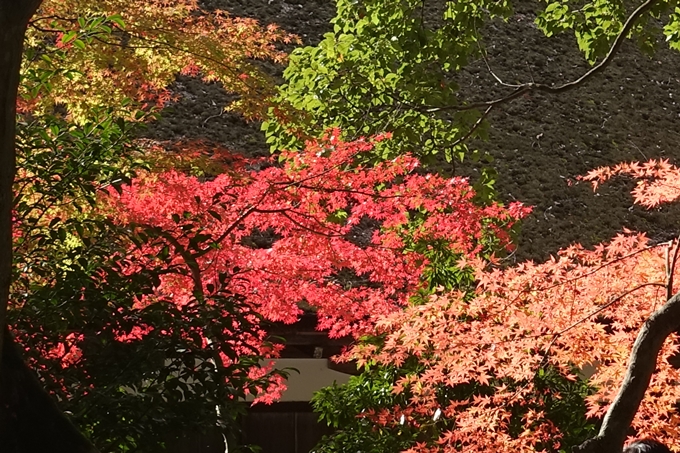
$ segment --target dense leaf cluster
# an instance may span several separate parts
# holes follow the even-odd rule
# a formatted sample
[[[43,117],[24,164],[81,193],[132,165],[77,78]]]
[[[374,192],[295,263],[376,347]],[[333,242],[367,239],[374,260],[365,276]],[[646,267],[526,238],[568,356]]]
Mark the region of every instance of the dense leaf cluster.
[[[169,274],[185,274],[187,270],[175,264],[169,255],[153,254],[142,267],[129,250],[166,244],[159,230],[135,230],[112,222],[100,209],[102,189],[120,188],[141,165],[139,150],[131,144],[126,122],[109,117],[98,123],[79,126],[49,115],[21,126],[19,148],[21,170],[16,186],[15,277],[10,315],[14,333],[48,390],[57,397],[61,405],[104,451],[153,450],[186,429],[197,431],[219,425],[233,438],[237,431],[237,417],[244,409],[238,400],[267,388],[278,373],[254,373],[265,353],[258,315],[240,296],[227,290],[225,281],[207,297],[191,297],[179,306],[172,297],[155,297],[153,304],[141,304]],[[246,347],[235,339],[247,336],[258,337],[258,347]],[[196,226],[185,228],[185,234],[198,234]]]
[[[478,110],[467,108],[465,101],[459,99],[455,74],[482,51],[479,31],[485,21],[495,17],[507,18],[511,9],[508,1],[465,1],[447,2],[442,16],[433,18],[424,12],[425,2],[417,0],[364,1],[360,3],[342,0],[337,3],[338,12],[333,21],[333,32],[327,33],[320,45],[295,49],[290,56],[289,64],[284,74],[285,82],[279,89],[279,105],[271,110],[271,119],[262,125],[273,149],[289,149],[300,146],[305,138],[321,136],[327,127],[339,127],[348,139],[384,132],[392,132],[393,140],[374,150],[379,159],[388,159],[407,151],[424,158],[442,154],[449,161],[462,158],[468,152],[466,139],[485,136],[484,128],[478,128],[482,115]],[[477,151],[472,156],[479,158]]]
[[[336,337],[371,332],[377,319],[406,305],[411,297],[429,286],[449,285],[457,278],[466,278],[456,272],[458,259],[491,254],[510,245],[509,228],[530,210],[520,204],[479,206],[474,203],[474,192],[465,179],[417,174],[418,161],[407,155],[373,166],[356,165],[356,157],[374,149],[384,138],[346,142],[339,139],[339,131],[335,129],[329,137],[317,143],[309,142],[305,151],[282,153],[282,164],[246,172],[223,173],[208,182],[176,172],[147,175],[136,179],[113,200],[117,217],[122,221],[163,228],[176,238],[168,251],[177,261],[189,264],[194,270],[182,279],[175,275],[163,277],[160,292],[172,295],[179,302],[197,292],[211,292],[219,273],[231,274],[233,291],[245,295],[260,314],[273,321],[295,322],[304,308],[316,310],[320,327]],[[198,247],[184,232],[187,222],[201,225],[201,235],[214,240],[210,247]],[[364,233],[365,239],[357,240],[357,233],[368,220],[375,226]],[[257,236],[270,231],[271,239],[258,246]]]
[[[15,187],[15,269],[10,316],[13,332],[46,387],[103,451],[155,451],[176,432],[218,426],[233,441],[246,394],[271,402],[281,390],[283,373],[265,364],[281,347],[267,343],[262,320],[294,322],[304,310],[313,310],[331,336],[354,335],[360,342],[347,356],[365,367],[363,375],[318,393],[314,406],[338,432],[324,439],[318,451],[559,451],[586,438],[613,398],[638,327],[676,291],[677,240],[650,245],[644,236],[628,232],[590,252],[574,245],[547,263],[500,267],[496,256],[511,245],[513,226],[529,211],[519,203],[506,206],[491,202],[489,189],[477,194],[465,180],[426,173],[419,166],[442,154],[448,162],[468,155],[466,140],[485,137],[485,119],[491,108],[537,86],[532,82],[509,87],[507,97],[474,103],[462,97],[456,74],[471,61],[484,55],[480,31],[486,21],[507,19],[512,13],[510,1],[473,0],[448,1],[438,17],[427,14],[423,0],[339,1],[333,29],[318,46],[295,49],[274,103],[272,81],[253,65],[252,59],[285,60],[277,44],[295,39],[277,29],[222,13],[201,11],[196,2],[134,2],[115,0],[92,3],[45,1],[29,26],[19,103],[18,172]],[[174,148],[191,152],[188,165],[165,147],[137,147],[128,120],[143,121],[152,107],[172,101],[167,86],[178,72],[218,81],[240,97],[233,107],[249,118],[269,117],[262,126],[273,149],[280,152],[279,161],[256,162],[227,156],[203,143],[184,143]],[[588,61],[605,66],[628,34],[651,50],[660,24],[672,47],[679,47],[676,1],[648,0],[644,2],[547,0],[535,23],[548,35],[571,29]],[[663,438],[677,422],[677,342],[675,338],[663,346],[663,355],[633,429]],[[635,193],[638,202],[651,207],[677,198],[678,169],[664,161],[595,170],[586,178],[600,182],[622,173],[641,180]],[[200,179],[186,168],[205,170]]]

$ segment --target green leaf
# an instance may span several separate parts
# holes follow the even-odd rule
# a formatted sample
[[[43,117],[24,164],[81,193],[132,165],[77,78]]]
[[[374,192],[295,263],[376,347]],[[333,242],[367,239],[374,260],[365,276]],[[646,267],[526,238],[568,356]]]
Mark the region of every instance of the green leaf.
[[[66,33],[61,37],[61,43],[65,45],[69,43],[73,40],[79,35],[76,31],[70,31]]]
[[[116,24],[119,28],[124,29],[125,29],[125,23],[123,19],[119,14],[115,14],[108,17],[107,16],[107,20]]]

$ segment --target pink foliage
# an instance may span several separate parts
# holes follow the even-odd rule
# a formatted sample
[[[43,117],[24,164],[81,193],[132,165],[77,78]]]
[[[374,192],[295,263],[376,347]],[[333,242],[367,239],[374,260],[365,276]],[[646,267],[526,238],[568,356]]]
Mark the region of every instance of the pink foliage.
[[[305,306],[317,311],[320,329],[326,329],[334,337],[371,332],[377,320],[404,307],[410,298],[423,284],[421,274],[428,260],[409,246],[420,240],[446,240],[454,251],[472,259],[480,250],[483,232],[493,232],[506,247],[510,244],[505,229],[530,211],[518,202],[506,208],[499,205],[480,207],[473,202],[474,193],[466,179],[417,174],[418,160],[407,155],[372,167],[352,164],[358,154],[370,151],[382,136],[346,143],[338,139],[337,131],[324,140],[309,144],[303,152],[282,154],[283,165],[272,164],[269,168],[220,175],[207,182],[175,171],[141,176],[119,194],[110,192],[119,221],[156,226],[168,231],[186,248],[189,241],[182,233],[180,217],[193,219],[215,242],[212,248],[194,254],[199,265],[203,292],[215,287],[220,273],[230,273],[230,290],[245,296],[268,320],[294,323]],[[192,298],[192,278],[175,274],[164,279],[157,291],[181,304]],[[380,225],[363,244],[351,238],[365,218],[371,218]],[[264,246],[252,246],[252,236],[267,231],[272,240]],[[411,222],[417,212],[424,220],[417,224]],[[186,258],[177,252],[175,259],[179,262]]]

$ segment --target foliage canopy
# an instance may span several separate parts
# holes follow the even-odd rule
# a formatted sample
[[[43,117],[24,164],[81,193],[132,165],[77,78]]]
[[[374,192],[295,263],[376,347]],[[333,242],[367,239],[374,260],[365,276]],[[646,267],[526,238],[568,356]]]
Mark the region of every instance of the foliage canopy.
[[[659,20],[672,47],[680,46],[676,1],[648,0],[642,3],[549,1],[535,23],[548,35],[572,29],[586,58],[596,66],[581,79],[556,87],[529,82],[511,87],[505,96],[480,102],[462,97],[455,74],[470,61],[484,55],[481,31],[485,22],[510,17],[510,1],[450,1],[439,18],[423,15],[423,1],[339,1],[333,30],[319,46],[295,50],[274,106],[270,106],[271,82],[250,61],[255,58],[282,60],[275,44],[295,39],[279,30],[218,12],[202,13],[195,2],[133,4],[115,0],[91,5],[80,2],[45,2],[30,25],[21,91],[19,149],[21,168],[16,183],[15,276],[11,317],[17,337],[46,384],[105,450],[145,449],[186,423],[186,413],[198,424],[232,424],[241,407],[235,402],[250,392],[273,398],[282,374],[257,363],[278,353],[278,347],[266,343],[261,319],[294,321],[304,308],[317,310],[321,326],[336,336],[351,334],[364,339],[347,355],[367,368],[346,387],[326,389],[314,401],[331,425],[343,428],[320,447],[323,451],[406,449],[413,451],[556,451],[587,437],[614,397],[639,326],[651,319],[659,306],[676,304],[678,240],[651,245],[643,234],[627,232],[591,251],[574,244],[547,263],[499,267],[493,253],[510,245],[509,229],[528,212],[522,205],[475,204],[468,181],[419,172],[417,159],[442,154],[449,161],[467,155],[466,140],[484,136],[484,121],[493,108],[533,89],[554,92],[575,87],[611,62],[621,38],[630,35],[651,50]],[[229,159],[229,171],[203,180],[180,171],[154,172],[153,149],[140,153],[130,140],[128,120],[143,120],[150,106],[168,101],[167,85],[178,71],[219,81],[242,98],[234,107],[256,119],[269,107],[269,120],[262,125],[274,150],[297,149],[281,154],[281,163],[244,161],[192,144],[196,152]],[[636,431],[669,441],[675,424],[677,337],[662,346],[662,359],[633,425]],[[623,173],[641,180],[636,200],[649,207],[677,199],[679,170],[664,161],[599,169],[587,177],[598,182]],[[111,362],[121,371],[111,375]]]

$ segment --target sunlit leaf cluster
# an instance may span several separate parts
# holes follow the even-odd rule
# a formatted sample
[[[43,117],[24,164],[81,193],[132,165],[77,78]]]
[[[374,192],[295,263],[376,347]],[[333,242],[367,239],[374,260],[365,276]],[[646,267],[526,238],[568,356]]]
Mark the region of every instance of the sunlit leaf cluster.
[[[137,108],[166,104],[175,95],[167,89],[178,73],[199,76],[210,82],[221,82],[227,91],[238,95],[238,100],[230,106],[250,118],[261,116],[268,106],[268,98],[273,94],[273,81],[253,63],[258,59],[282,63],[287,55],[279,48],[282,43],[296,42],[297,38],[273,26],[262,26],[252,19],[236,18],[223,11],[204,11],[192,0],[173,2],[134,2],[119,0],[96,2],[47,0],[29,24],[24,72],[31,72],[21,89],[25,110],[64,108],[77,122],[91,118],[93,107],[108,105],[134,113]]]
[[[413,447],[413,451],[532,451],[544,448],[554,452],[570,446],[563,440],[575,433],[561,430],[550,412],[553,402],[568,397],[557,385],[539,388],[537,378],[548,369],[557,370],[562,377],[575,383],[582,381],[595,391],[586,400],[585,415],[595,421],[603,415],[619,389],[637,332],[648,317],[678,291],[677,275],[678,239],[662,243],[651,243],[644,234],[627,231],[607,243],[588,250],[574,244],[543,264],[528,262],[508,268],[497,268],[480,261],[467,263],[475,269],[478,288],[472,293],[453,292],[433,295],[427,303],[411,307],[383,318],[377,325],[382,341],[358,345],[350,356],[369,366],[405,366],[415,360],[418,364],[413,371],[394,381],[393,393],[410,395],[408,404],[398,403],[373,421],[379,425],[395,426],[403,421],[396,415],[405,410],[413,411],[407,422],[417,424],[422,417],[434,417],[437,412],[448,424],[437,436]],[[633,423],[633,430],[637,437],[654,437],[672,445],[677,425],[678,377],[678,338],[672,335],[664,345],[647,393]],[[664,162],[652,162],[645,164],[627,164],[595,170],[587,177],[601,182],[616,174],[629,174],[644,179],[635,191],[636,201],[650,206],[678,198],[677,184],[667,185],[663,181],[678,181],[678,170]],[[441,398],[442,388],[471,388],[475,389],[463,398]]]
[[[284,154],[282,165],[254,166],[251,171],[221,174],[206,182],[177,172],[146,175],[136,179],[118,195],[114,193],[113,208],[120,221],[163,228],[173,233],[178,242],[167,251],[197,270],[187,277],[167,276],[159,289],[164,294],[171,293],[178,303],[198,290],[210,293],[219,274],[225,271],[232,276],[233,291],[243,294],[266,317],[275,321],[294,322],[304,307],[315,309],[319,318],[319,327],[336,336],[370,332],[377,319],[406,305],[410,297],[428,285],[422,275],[428,268],[428,244],[439,242],[450,255],[469,258],[510,246],[508,229],[530,210],[520,204],[479,206],[474,203],[474,192],[465,179],[415,173],[419,162],[408,155],[374,166],[354,165],[354,158],[372,150],[383,138],[343,142],[337,130],[324,140],[309,144],[304,151]],[[201,225],[202,233],[216,240],[211,247],[201,247],[182,233],[187,223]]]

